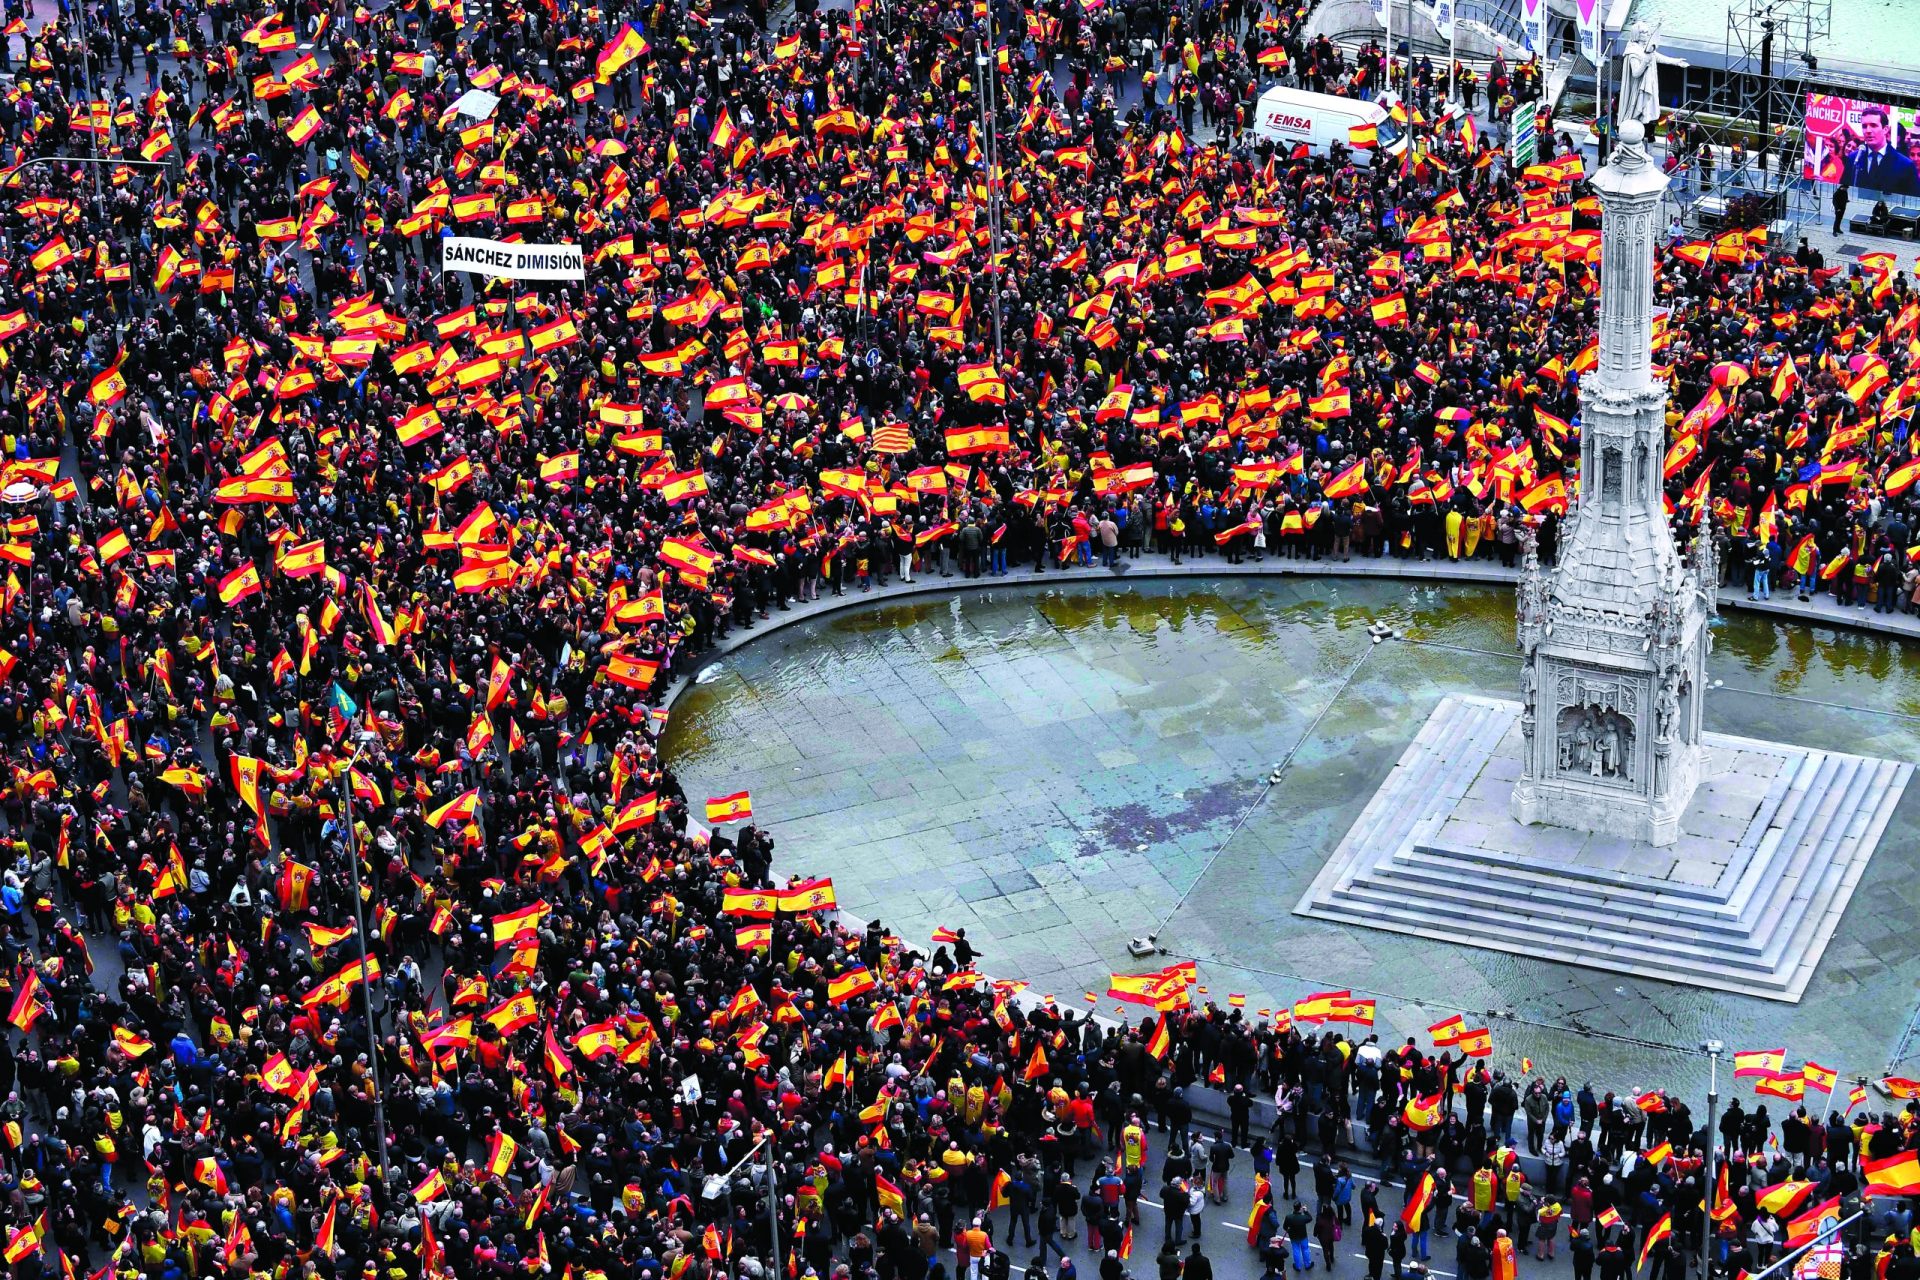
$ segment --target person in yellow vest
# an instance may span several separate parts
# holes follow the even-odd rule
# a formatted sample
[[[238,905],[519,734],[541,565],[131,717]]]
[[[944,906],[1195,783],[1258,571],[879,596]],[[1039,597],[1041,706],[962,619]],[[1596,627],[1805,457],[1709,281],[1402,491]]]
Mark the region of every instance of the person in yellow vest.
[[[1524,1173],[1516,1160],[1507,1170],[1504,1181],[1502,1199],[1507,1211],[1508,1224],[1512,1230],[1516,1221],[1515,1215],[1521,1202],[1522,1192],[1526,1189],[1527,1181]]]
[[[1129,1123],[1123,1128],[1121,1147],[1123,1168],[1129,1170],[1142,1169],[1146,1159],[1146,1136],[1137,1115],[1129,1117]]]
[[[1470,1201],[1474,1210],[1478,1213],[1490,1212],[1494,1206],[1498,1181],[1491,1165],[1487,1164],[1476,1170],[1472,1176],[1470,1186]]]

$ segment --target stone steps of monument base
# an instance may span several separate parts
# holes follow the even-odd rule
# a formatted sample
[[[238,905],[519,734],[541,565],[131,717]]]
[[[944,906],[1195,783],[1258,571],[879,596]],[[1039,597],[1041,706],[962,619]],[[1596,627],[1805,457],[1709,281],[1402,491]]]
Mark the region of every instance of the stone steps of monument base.
[[[1447,794],[1462,794],[1472,779],[1459,779],[1452,763],[1464,742],[1498,741],[1511,723],[1511,713],[1502,708],[1463,699],[1450,717],[1430,716],[1394,771],[1398,776],[1392,780],[1398,793],[1422,797],[1421,806],[1369,805],[1340,844],[1345,853],[1332,858],[1305,895],[1310,899],[1369,869],[1378,858],[1405,843],[1415,826],[1432,807],[1429,802]]]
[[[1802,804],[1802,813],[1811,809],[1788,861],[1762,897],[1758,891],[1748,908],[1748,919],[1771,922],[1764,957],[1777,967],[1792,968],[1804,954],[1806,941],[1837,925],[1836,905],[1842,907],[1873,851],[1873,845],[1860,839],[1885,801],[1897,766],[1893,762],[1846,756],[1844,768],[1834,771],[1835,787],[1811,805]],[[1782,837],[1782,847],[1795,838],[1791,830]]]
[[[1593,916],[1607,902],[1604,893],[1582,894],[1578,883],[1540,896],[1531,885],[1522,904],[1479,890],[1484,876],[1453,884],[1406,883],[1363,876],[1343,887],[1346,891],[1301,904],[1317,917],[1601,968],[1616,967],[1640,974],[1779,999],[1798,999],[1813,965],[1800,957],[1817,957],[1833,932],[1912,773],[1912,766],[1888,761],[1860,761],[1852,784],[1831,803],[1809,806],[1807,816],[1795,823],[1804,841],[1800,866],[1817,856],[1821,873],[1812,877],[1775,870],[1766,904],[1777,911],[1764,939],[1733,948],[1723,935],[1688,929],[1678,913],[1655,929],[1603,924]],[[1448,917],[1408,907],[1424,899],[1446,901]],[[1569,903],[1583,906],[1578,916],[1566,914]]]
[[[1777,851],[1794,831],[1805,826],[1810,819],[1811,803],[1830,782],[1840,765],[1840,759],[1823,751],[1809,751],[1796,763],[1788,792],[1772,814],[1768,830],[1763,835],[1761,845],[1737,872],[1725,895],[1729,907],[1738,913],[1743,913],[1756,894],[1768,887],[1770,880],[1768,873]]]
[[[1446,923],[1413,913],[1394,912],[1401,919],[1387,918],[1370,906],[1347,906],[1324,902],[1312,910],[1315,918],[1362,927],[1382,929],[1439,942],[1475,946],[1517,956],[1750,996],[1797,1003],[1805,986],[1805,974],[1796,971],[1783,975],[1771,975],[1707,964],[1678,963],[1663,959],[1645,958],[1628,953],[1603,953],[1587,947],[1572,947],[1550,939],[1516,936],[1468,937]]]
[[[1809,910],[1824,908],[1872,846],[1859,838],[1873,811],[1898,799],[1891,781],[1900,766],[1851,758],[1812,762],[1808,773],[1824,783],[1842,779],[1850,785],[1816,803],[1802,806],[1785,832],[1771,831],[1754,857],[1755,877],[1742,913],[1651,887],[1644,881],[1636,887],[1596,883],[1584,877],[1518,867],[1476,851],[1420,846],[1404,847],[1375,865],[1377,882],[1413,881],[1449,899],[1482,906],[1486,897],[1476,891],[1484,884],[1525,896],[1530,912],[1584,926],[1598,911],[1664,932],[1677,928],[1735,952],[1777,963]],[[1808,879],[1809,866],[1819,866],[1820,874]],[[1757,939],[1762,922],[1772,923]]]
[[[1781,941],[1773,953],[1781,966],[1806,970],[1799,979],[1802,987],[1840,922],[1846,906],[1865,873],[1873,853],[1897,807],[1914,769],[1911,764],[1882,759],[1863,760],[1863,785],[1857,789],[1859,802],[1847,808],[1845,825],[1837,832],[1832,846],[1837,852],[1802,902],[1797,894],[1792,926],[1775,930]]]
[[[1858,757],[1819,752],[1808,755],[1815,772],[1810,783],[1766,837],[1765,845],[1728,898],[1747,915],[1780,907],[1844,830],[1847,812],[1865,800],[1859,789],[1872,786],[1871,762]]]
[[[1616,955],[1653,963],[1708,966],[1751,975],[1770,975],[1776,966],[1765,957],[1766,940],[1702,934],[1677,921],[1661,924],[1610,917],[1603,899],[1592,899],[1577,911],[1561,903],[1542,910],[1532,897],[1507,897],[1483,888],[1410,883],[1398,878],[1349,884],[1340,894],[1340,902],[1368,907],[1396,919],[1424,916],[1453,922],[1459,940],[1483,945],[1486,937],[1525,936],[1599,954],[1596,964]]]
[[[1751,933],[1746,924],[1720,906],[1665,893],[1656,889],[1602,885],[1553,871],[1537,871],[1466,856],[1470,851],[1416,844],[1396,851],[1388,861],[1378,865],[1375,878],[1447,887],[1477,885],[1506,894],[1524,897],[1531,907],[1590,915],[1597,904],[1604,904],[1617,916],[1651,924],[1683,921],[1694,930],[1731,940],[1745,939]]]
[[[1514,954],[1548,956],[1595,968],[1620,968],[1645,975],[1690,982],[1707,979],[1748,989],[1778,990],[1786,985],[1777,967],[1675,934],[1666,937],[1649,930],[1622,930],[1595,919],[1581,929],[1530,915],[1524,905],[1470,909],[1460,905],[1440,913],[1408,891],[1388,886],[1359,886],[1343,895],[1339,903],[1327,904],[1360,920],[1372,919],[1375,927],[1386,927]]]

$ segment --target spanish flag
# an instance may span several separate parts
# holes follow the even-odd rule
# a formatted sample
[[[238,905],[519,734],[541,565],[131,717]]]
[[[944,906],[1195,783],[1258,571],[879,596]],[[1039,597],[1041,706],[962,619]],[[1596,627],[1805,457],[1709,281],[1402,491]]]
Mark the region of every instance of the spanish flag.
[[[602,84],[610,83],[612,78],[649,50],[649,44],[630,23],[623,23],[618,32],[597,52],[595,62],[595,78]]]
[[[484,1019],[504,1037],[534,1023],[538,1018],[538,1010],[532,993],[523,991],[484,1013]]]
[[[505,1177],[512,1166],[518,1150],[518,1144],[508,1135],[502,1132],[494,1134],[484,1166],[488,1173],[497,1177]]]
[[[1171,1040],[1166,1013],[1163,1012],[1153,1032],[1149,1038],[1146,1047],[1147,1052],[1157,1061],[1165,1061],[1170,1051]]]
[[[610,655],[605,669],[609,680],[624,687],[642,691],[650,688],[660,666],[657,661],[632,657],[624,654],[616,653]]]
[[[116,1024],[112,1031],[113,1044],[129,1057],[136,1059],[151,1051],[154,1047],[152,1041]]]
[[[770,920],[778,909],[778,895],[762,890],[730,888],[723,890],[722,914],[752,919]]]
[[[1411,1129],[1417,1132],[1424,1132],[1437,1126],[1444,1119],[1443,1093],[1436,1093],[1423,1097],[1409,1098],[1403,1108],[1403,1121]]]
[[[541,479],[550,484],[561,484],[574,478],[579,474],[580,452],[576,450],[563,453],[542,462],[539,469]]]
[[[89,399],[95,406],[103,408],[117,404],[128,393],[128,385],[120,371],[124,356],[123,352],[116,357],[112,366],[94,377],[89,384]]]
[[[478,790],[474,788],[464,792],[427,814],[426,821],[436,829],[441,829],[450,821],[456,820],[463,825],[471,822],[477,808]]]
[[[1323,485],[1323,494],[1330,499],[1341,499],[1359,496],[1367,491],[1367,482],[1364,472],[1364,462],[1357,459]]]
[[[1404,326],[1408,320],[1408,308],[1403,294],[1395,293],[1375,300],[1370,304],[1373,318],[1377,327],[1391,327]]]
[[[1372,149],[1378,145],[1378,134],[1377,125],[1373,123],[1362,123],[1349,126],[1349,145],[1357,149]]]
[[[1669,1213],[1664,1215],[1649,1229],[1636,1265],[1636,1272],[1643,1269],[1656,1244],[1670,1236],[1672,1232],[1672,1215]]]
[[[781,890],[777,895],[780,910],[794,914],[804,914],[819,910],[837,909],[837,896],[830,878],[810,879]]]
[[[982,427],[946,430],[944,434],[947,452],[952,458],[992,452],[1007,451],[1011,449],[1010,430],[1005,427]]]
[[[870,972],[864,966],[857,966],[830,979],[828,990],[828,1003],[836,1006],[844,1004],[859,995],[874,989],[875,982]]]
[[[904,1196],[900,1187],[891,1181],[882,1173],[875,1171],[875,1186],[876,1196],[883,1208],[897,1216],[904,1216]]]
[[[706,819],[709,823],[722,824],[752,819],[753,813],[749,792],[743,791],[726,796],[708,798],[705,807]]]
[[[1733,1055],[1734,1078],[1755,1077],[1768,1078],[1783,1068],[1786,1056],[1785,1048],[1755,1051],[1738,1051]]]
[[[297,147],[303,148],[320,130],[322,123],[321,117],[314,106],[308,105],[299,112],[287,127],[287,138]]]
[[[231,607],[252,596],[263,593],[263,584],[255,564],[250,559],[235,570],[221,578],[217,585],[217,595],[223,603]]]
[[[31,262],[38,274],[43,275],[63,265],[74,262],[75,256],[63,237],[56,237],[45,245],[31,254]]]
[[[1544,477],[1517,496],[1517,501],[1524,510],[1531,514],[1538,514],[1549,511],[1564,515],[1568,504],[1568,496],[1564,479],[1558,472]]]
[[[1425,1215],[1433,1202],[1436,1188],[1432,1174],[1428,1173],[1423,1176],[1420,1184],[1407,1200],[1401,1215],[1401,1220],[1407,1227],[1409,1231],[1416,1232],[1421,1231]]]
[[[505,945],[537,931],[540,921],[550,908],[546,902],[539,901],[516,911],[496,915],[491,918],[492,937],[495,946]]]

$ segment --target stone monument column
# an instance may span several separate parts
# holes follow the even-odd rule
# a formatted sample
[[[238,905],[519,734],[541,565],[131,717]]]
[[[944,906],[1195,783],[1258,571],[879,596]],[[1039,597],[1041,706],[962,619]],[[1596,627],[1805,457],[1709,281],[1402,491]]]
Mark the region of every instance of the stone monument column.
[[[1700,736],[1697,710],[1707,636],[1707,614],[1691,570],[1683,564],[1667,521],[1662,493],[1667,385],[1652,370],[1653,268],[1666,177],[1646,152],[1643,124],[1627,120],[1611,162],[1591,179],[1601,204],[1602,248],[1597,365],[1581,384],[1581,459],[1576,517],[1566,522],[1557,566],[1545,572],[1529,559],[1519,591],[1517,641],[1529,665],[1523,680],[1524,758],[1510,806],[1516,820],[1598,831],[1657,844],[1672,844],[1699,775]]]

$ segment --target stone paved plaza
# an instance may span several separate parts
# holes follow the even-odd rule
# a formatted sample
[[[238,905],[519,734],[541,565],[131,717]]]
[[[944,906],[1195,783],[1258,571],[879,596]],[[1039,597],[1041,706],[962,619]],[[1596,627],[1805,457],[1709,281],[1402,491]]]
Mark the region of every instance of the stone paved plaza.
[[[1418,1032],[1444,1012],[1496,1009],[1496,1058],[1622,1087],[1658,1080],[1692,1086],[1697,1040],[1782,1044],[1850,1074],[1878,1073],[1903,1037],[1920,973],[1920,950],[1908,923],[1917,903],[1914,795],[1902,798],[1799,1007],[1296,915],[1292,911],[1440,700],[1449,695],[1509,696],[1516,677],[1510,591],[1319,579],[1009,588],[865,609],[780,630],[738,651],[676,703],[666,748],[690,796],[751,789],[756,813],[775,831],[779,866],[833,876],[848,911],[885,920],[922,947],[934,926],[967,927],[993,975],[1024,978],[1067,1001],[1104,988],[1107,973],[1151,967],[1126,955],[1126,940],[1157,927],[1174,955],[1195,957],[1211,997],[1246,992],[1250,1011],[1337,986],[1378,996],[1382,1037]],[[1898,640],[1732,615],[1716,629],[1710,731],[1901,761],[1920,759],[1920,660]],[[1365,628],[1379,618],[1410,638],[1371,645]],[[1283,783],[1269,790],[1265,775],[1298,743]],[[1593,1044],[1587,1031],[1640,1038],[1647,1045]],[[1450,907],[1409,897],[1444,925]]]

